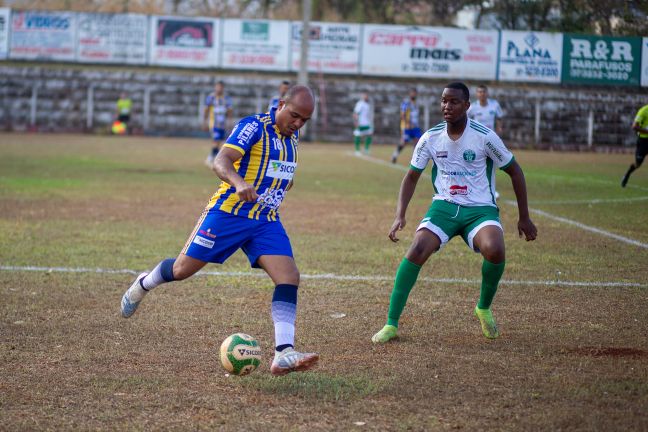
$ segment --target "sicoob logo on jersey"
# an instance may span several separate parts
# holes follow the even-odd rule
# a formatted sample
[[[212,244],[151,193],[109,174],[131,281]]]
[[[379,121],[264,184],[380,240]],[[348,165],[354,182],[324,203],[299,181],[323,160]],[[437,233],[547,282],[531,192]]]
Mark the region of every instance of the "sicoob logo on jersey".
[[[476,156],[475,152],[471,150],[465,150],[463,154],[463,159],[468,162],[471,162],[475,160]]]

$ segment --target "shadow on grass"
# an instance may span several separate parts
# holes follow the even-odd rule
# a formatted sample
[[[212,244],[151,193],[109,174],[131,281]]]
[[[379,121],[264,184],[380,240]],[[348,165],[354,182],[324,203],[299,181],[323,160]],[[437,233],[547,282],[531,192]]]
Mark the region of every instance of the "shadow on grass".
[[[267,393],[302,397],[308,399],[314,399],[330,401],[344,401],[357,400],[378,393],[389,383],[386,379],[382,382],[377,382],[365,376],[353,376],[331,375],[321,373],[307,372],[305,373],[296,373],[280,377],[260,374],[247,377],[241,379],[241,385],[248,389],[255,389]]]

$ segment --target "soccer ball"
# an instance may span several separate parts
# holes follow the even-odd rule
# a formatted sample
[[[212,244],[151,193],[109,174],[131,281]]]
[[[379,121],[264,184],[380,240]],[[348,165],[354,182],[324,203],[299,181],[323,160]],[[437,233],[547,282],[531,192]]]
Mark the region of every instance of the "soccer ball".
[[[118,121],[115,121],[112,126],[112,133],[117,135],[121,135],[125,134],[126,130],[126,124],[122,122]]]
[[[235,333],[226,338],[221,345],[220,350],[220,359],[223,367],[230,373],[236,375],[246,375],[254,371],[259,365],[261,361],[261,350],[257,341],[254,337],[243,333]]]

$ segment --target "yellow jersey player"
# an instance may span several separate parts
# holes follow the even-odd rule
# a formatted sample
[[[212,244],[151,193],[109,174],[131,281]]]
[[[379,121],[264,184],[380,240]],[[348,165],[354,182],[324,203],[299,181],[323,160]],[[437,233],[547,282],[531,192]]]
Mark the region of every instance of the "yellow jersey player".
[[[275,334],[275,354],[270,370],[273,375],[283,375],[290,372],[306,370],[315,366],[319,357],[316,353],[302,353],[294,350],[295,321],[297,308],[297,293],[300,276],[294,260],[290,241],[280,221],[278,210],[292,184],[298,161],[298,131],[310,119],[314,109],[314,95],[307,86],[294,86],[270,113],[259,114],[244,118],[237,124],[214,161],[214,170],[222,180],[220,187],[210,200],[177,258],[163,260],[150,272],[140,274],[122,297],[121,314],[125,319],[133,315],[145,295],[159,285],[188,278],[204,267],[208,262],[222,263],[240,248],[246,254],[252,268],[262,268],[270,277],[275,285],[271,308]]]
[[[640,108],[635,117],[632,128],[637,134],[637,140],[635,156],[635,162],[631,164],[628,170],[624,176],[621,183],[622,188],[626,186],[630,176],[633,171],[640,167],[648,153],[648,105],[646,105]]]
[[[419,112],[419,108],[417,104],[417,90],[414,88],[410,89],[409,98],[403,101],[400,108],[400,120],[401,138],[392,156],[391,162],[396,163],[398,157],[407,143],[412,142],[416,143],[422,134],[419,121],[420,119]]]
[[[232,102],[230,97],[224,94],[224,82],[218,81],[214,87],[214,91],[207,96],[205,101],[204,116],[204,128],[210,131],[213,142],[212,148],[205,162],[209,168],[213,168],[214,159],[218,153],[222,142],[225,138],[225,131],[227,124],[232,112]]]

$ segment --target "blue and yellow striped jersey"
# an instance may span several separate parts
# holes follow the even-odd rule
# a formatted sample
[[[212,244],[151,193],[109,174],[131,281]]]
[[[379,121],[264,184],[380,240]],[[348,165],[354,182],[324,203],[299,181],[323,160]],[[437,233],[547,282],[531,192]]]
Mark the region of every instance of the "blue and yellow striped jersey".
[[[227,111],[231,109],[233,105],[232,100],[229,96],[224,96],[218,97],[212,92],[205,98],[205,106],[209,109],[208,117],[210,129],[217,128],[223,129],[226,127]]]
[[[256,202],[246,202],[239,200],[234,187],[226,182],[222,182],[218,190],[212,197],[206,209],[211,210],[215,209],[247,218],[259,220],[275,221],[279,219],[278,210],[286,194],[286,190],[294,175],[297,165],[298,132],[289,137],[281,135],[275,123],[275,108],[269,112],[247,117],[240,121],[226,141],[224,147],[232,148],[243,154],[242,158],[235,162],[234,167],[238,174],[248,183],[254,186],[259,197]]]
[[[405,99],[401,104],[400,111],[404,115],[401,121],[401,130],[411,129],[419,127],[419,112],[418,107],[415,102],[410,99]]]

